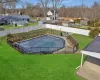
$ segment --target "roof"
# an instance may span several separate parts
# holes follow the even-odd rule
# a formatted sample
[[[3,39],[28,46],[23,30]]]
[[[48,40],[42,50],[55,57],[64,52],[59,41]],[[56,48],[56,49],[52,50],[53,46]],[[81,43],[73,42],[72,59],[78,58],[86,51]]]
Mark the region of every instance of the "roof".
[[[10,19],[28,19],[31,18],[27,15],[10,15],[6,16],[4,15],[0,15],[0,20],[5,19],[5,20]]]
[[[0,15],[0,20],[6,20],[7,18],[7,16]]]
[[[97,36],[92,42],[83,49],[83,51],[87,51],[92,52],[100,53],[100,36]]]
[[[9,15],[9,17],[19,19],[24,19],[22,18],[27,19],[31,18],[27,15]]]
[[[50,16],[54,14],[50,11],[48,11],[47,13],[48,17],[50,14]]]

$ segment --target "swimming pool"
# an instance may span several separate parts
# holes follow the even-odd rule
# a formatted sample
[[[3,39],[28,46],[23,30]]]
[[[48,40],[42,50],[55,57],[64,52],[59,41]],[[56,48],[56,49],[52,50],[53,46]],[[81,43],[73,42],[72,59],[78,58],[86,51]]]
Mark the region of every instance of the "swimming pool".
[[[15,43],[17,47],[18,46],[23,53],[52,53],[61,49],[65,47],[65,40],[59,37],[49,35],[45,35],[43,36],[42,36],[28,40],[22,41]]]

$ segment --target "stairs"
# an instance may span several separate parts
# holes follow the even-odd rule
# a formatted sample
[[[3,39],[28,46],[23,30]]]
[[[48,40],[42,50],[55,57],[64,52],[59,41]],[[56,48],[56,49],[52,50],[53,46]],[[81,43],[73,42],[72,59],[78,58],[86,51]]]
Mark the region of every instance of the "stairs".
[[[87,61],[86,61],[83,66],[83,67],[80,68],[77,72],[78,75],[83,77],[84,78],[88,80],[100,80],[100,66],[91,62]],[[96,60],[96,59],[95,58],[95,60]],[[100,62],[99,61],[99,63],[100,63]]]

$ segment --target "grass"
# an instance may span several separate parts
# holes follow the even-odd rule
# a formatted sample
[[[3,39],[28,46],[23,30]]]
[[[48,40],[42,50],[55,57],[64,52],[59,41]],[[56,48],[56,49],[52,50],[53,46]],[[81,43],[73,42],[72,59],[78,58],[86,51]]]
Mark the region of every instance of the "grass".
[[[37,22],[33,23],[28,23],[27,26],[35,26],[39,23]]]
[[[80,29],[88,29],[89,26],[81,26]]]
[[[24,27],[26,26],[16,26],[9,24],[7,25],[0,25],[0,28],[4,28],[6,30],[15,29]],[[37,25],[37,22],[33,23],[28,23],[27,26],[28,27]]]
[[[1,39],[0,48],[0,80],[81,80],[81,78],[80,77],[76,75],[76,71],[75,69],[78,65],[79,67],[81,55],[79,54],[59,54],[43,55],[24,55],[20,53],[11,47],[6,43],[6,38],[1,38],[0,41]],[[82,48],[87,44],[88,44],[89,40],[90,42],[91,40],[89,37],[73,34],[73,37],[79,41],[80,43],[80,47]]]
[[[13,25],[9,24],[7,25],[0,25],[0,28],[4,28],[6,30],[19,28],[22,28],[24,26],[17,26],[17,27]]]
[[[93,39],[87,36],[77,35],[79,34],[73,34],[72,36],[79,44],[79,50],[83,49],[86,45],[90,43]]]

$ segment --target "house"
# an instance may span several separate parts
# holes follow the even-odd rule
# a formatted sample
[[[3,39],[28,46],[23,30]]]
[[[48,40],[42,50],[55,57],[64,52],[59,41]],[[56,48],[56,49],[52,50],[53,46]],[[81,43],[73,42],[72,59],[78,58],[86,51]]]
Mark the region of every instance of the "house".
[[[74,21],[78,19],[78,18],[66,17],[60,17],[57,19],[65,21],[70,20],[68,21],[73,20],[74,20]]]
[[[28,15],[11,15],[7,16],[7,21],[9,24],[18,25],[19,26],[27,24],[29,22],[30,18]]]
[[[0,25],[7,24],[7,17],[6,16],[0,15]]]
[[[69,27],[73,27],[75,24],[74,20],[65,20],[67,21],[63,21],[62,24],[64,26]]]
[[[82,18],[84,19],[80,19],[80,24],[86,26],[88,25],[89,19],[87,18]]]
[[[80,24],[86,26],[88,25],[88,21],[90,20],[84,19],[82,20],[80,20]]]
[[[46,20],[51,20],[51,16],[54,14],[50,11],[48,11],[47,14]]]
[[[81,59],[81,63],[80,68],[77,73],[79,75],[83,77],[88,80],[100,80],[100,36],[97,36],[95,39],[82,50],[81,51],[82,54]],[[87,55],[88,56],[87,59],[83,65],[84,55]]]
[[[49,10],[47,13],[47,15],[46,20],[50,21],[51,20],[57,20],[58,19],[58,15],[56,11],[54,15],[54,11]]]
[[[0,17],[0,24],[12,24],[17,26],[18,25],[19,26],[27,24],[29,22],[30,18],[28,15],[3,15],[1,16]]]

